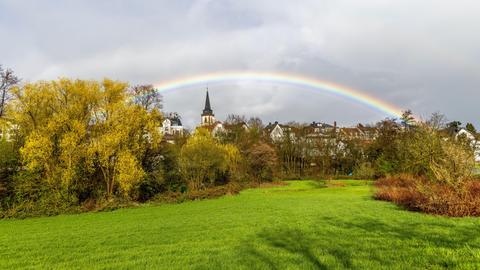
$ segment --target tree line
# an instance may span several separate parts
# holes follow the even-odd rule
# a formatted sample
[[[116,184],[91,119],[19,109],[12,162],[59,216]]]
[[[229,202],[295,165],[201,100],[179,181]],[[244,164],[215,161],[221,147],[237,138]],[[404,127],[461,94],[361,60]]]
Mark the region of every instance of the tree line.
[[[126,83],[106,79],[99,81],[60,79],[53,81],[42,81],[20,85],[17,79],[2,86],[6,97],[2,106],[0,152],[0,201],[3,216],[12,216],[54,214],[79,210],[87,205],[98,206],[132,202],[143,202],[162,194],[172,192],[185,193],[235,183],[241,187],[251,182],[271,181],[274,171],[275,153],[272,147],[262,142],[259,136],[260,130],[251,129],[247,135],[252,139],[244,146],[239,138],[231,140],[214,138],[208,130],[198,129],[190,136],[180,137],[174,145],[164,142],[160,130],[163,118],[161,111],[162,98],[152,86],[141,86],[129,87]],[[7,79],[12,77],[9,70]]]
[[[12,71],[0,69],[2,98],[0,124],[3,135],[0,141],[0,208],[2,217],[17,216],[49,215],[67,212],[76,212],[160,199],[166,196],[218,191],[217,187],[227,187],[235,190],[276,179],[349,177],[373,179],[401,173],[410,173],[452,183],[463,177],[468,178],[474,163],[471,145],[465,140],[456,140],[447,130],[457,128],[459,123],[448,123],[437,113],[429,121],[414,123],[411,111],[406,111],[402,119],[387,119],[376,124],[377,135],[369,142],[359,138],[341,138],[335,130],[323,133],[321,137],[312,139],[302,124],[298,124],[293,137],[288,130],[281,140],[273,142],[266,127],[259,118],[230,115],[224,123],[229,128],[213,136],[209,130],[201,128],[177,138],[175,144],[166,143],[160,130],[163,119],[161,95],[150,85],[130,86],[126,83],[107,79],[99,81],[62,79],[21,84]]]

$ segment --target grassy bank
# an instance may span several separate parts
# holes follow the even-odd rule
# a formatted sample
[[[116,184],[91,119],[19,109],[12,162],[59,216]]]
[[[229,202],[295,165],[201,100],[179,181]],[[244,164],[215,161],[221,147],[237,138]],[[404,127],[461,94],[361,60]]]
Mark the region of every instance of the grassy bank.
[[[346,186],[336,185],[326,188],[309,181],[293,181],[287,186],[264,189],[249,189],[236,196],[227,196],[219,199],[188,202],[176,205],[147,206],[133,209],[124,209],[112,212],[83,214],[21,220],[0,220],[0,269],[31,268],[149,269],[299,269],[353,268],[358,269],[439,269],[449,267],[461,269],[480,268],[480,219],[470,218],[457,219],[438,217],[405,211],[392,204],[371,199],[371,187],[364,181],[346,181]]]

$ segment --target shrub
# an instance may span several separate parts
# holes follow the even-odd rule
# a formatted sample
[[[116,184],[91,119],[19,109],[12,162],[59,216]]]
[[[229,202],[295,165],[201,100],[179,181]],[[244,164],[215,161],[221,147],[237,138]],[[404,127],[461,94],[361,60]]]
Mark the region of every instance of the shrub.
[[[365,162],[358,165],[354,168],[353,175],[356,179],[372,179],[374,178],[376,173],[375,170],[371,164],[367,162]]]
[[[443,154],[431,162],[430,166],[434,179],[437,181],[443,182],[455,186],[468,179],[471,178],[475,165],[475,161],[473,152],[469,146],[464,145],[460,142],[448,140],[442,142],[442,148]]]
[[[379,200],[391,201],[395,203],[403,206],[411,210],[421,210],[419,204],[423,203],[423,198],[421,194],[416,187],[416,181],[423,181],[423,179],[416,179],[411,176],[404,174],[406,175],[400,175],[396,177],[392,177],[379,180],[374,183],[377,188],[374,197]]]
[[[0,211],[6,203],[7,197],[10,195],[12,187],[12,178],[18,169],[19,161],[18,153],[14,143],[6,141],[6,138],[0,138]]]
[[[152,201],[166,203],[180,203],[186,201],[195,200],[212,199],[224,196],[225,195],[236,195],[241,191],[245,189],[252,188],[270,188],[274,187],[287,185],[287,183],[279,181],[273,181],[266,183],[257,183],[253,182],[247,183],[243,183],[231,182],[225,185],[219,186],[215,186],[199,190],[191,190],[185,193],[168,191],[157,195]]]
[[[188,139],[185,145],[181,148],[179,162],[180,169],[184,178],[187,182],[190,190],[197,190],[210,187],[219,182],[226,182],[228,177],[238,169],[237,166],[241,158],[239,151],[235,146],[227,144],[221,144],[214,138],[208,130],[199,128],[192,137]]]
[[[153,200],[158,202],[173,203],[178,203],[191,200],[196,200],[211,199],[220,197],[226,195],[233,195],[237,194],[242,190],[250,186],[237,183],[233,182],[225,185],[209,187],[204,189],[196,190],[191,190],[185,193],[168,191],[160,194],[156,196]]]
[[[391,201],[413,211],[419,211],[432,214],[456,217],[469,216],[480,216],[480,181],[476,180],[469,180],[462,182],[455,186],[442,182],[433,182],[425,178],[417,178],[407,175],[401,175],[396,177],[392,177],[380,180],[375,183],[377,189],[374,196],[375,198],[380,200]]]
[[[246,159],[248,163],[248,173],[254,180],[262,182],[263,181],[272,181],[273,179],[277,164],[277,156],[274,148],[269,145],[265,143],[254,144],[247,152],[246,155]]]

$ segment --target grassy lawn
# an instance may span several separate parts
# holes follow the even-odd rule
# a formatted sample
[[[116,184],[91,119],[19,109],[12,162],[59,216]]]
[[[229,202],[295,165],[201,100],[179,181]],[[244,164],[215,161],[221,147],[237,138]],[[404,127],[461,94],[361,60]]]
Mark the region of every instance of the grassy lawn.
[[[480,163],[476,163],[474,171],[475,176],[476,175],[480,175]]]
[[[192,202],[175,205],[147,206],[134,209],[125,209],[112,212],[62,216],[21,220],[0,220],[0,269],[30,268],[127,269],[328,269],[335,268],[370,269],[440,269],[444,268],[469,269],[480,269],[480,219],[470,218],[456,219],[430,216],[404,211],[392,204],[371,199],[371,187],[362,182],[346,181],[347,186],[321,188],[313,182],[292,181],[289,186],[247,190],[236,196],[229,196],[218,199]]]

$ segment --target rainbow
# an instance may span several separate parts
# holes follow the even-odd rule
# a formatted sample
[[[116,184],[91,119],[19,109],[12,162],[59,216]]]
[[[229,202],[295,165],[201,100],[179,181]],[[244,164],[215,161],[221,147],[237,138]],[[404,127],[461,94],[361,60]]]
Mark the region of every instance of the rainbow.
[[[330,82],[296,75],[281,73],[253,72],[222,72],[220,73],[212,73],[162,82],[154,85],[157,91],[164,92],[172,90],[202,85],[230,82],[247,81],[263,82],[292,85],[296,87],[317,90],[343,97],[365,105],[376,110],[386,114],[391,117],[400,118],[403,111],[394,105],[381,100],[366,94],[361,91],[357,90]]]

